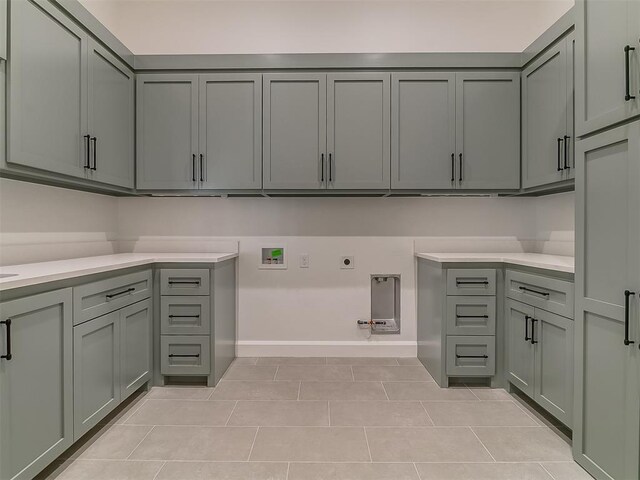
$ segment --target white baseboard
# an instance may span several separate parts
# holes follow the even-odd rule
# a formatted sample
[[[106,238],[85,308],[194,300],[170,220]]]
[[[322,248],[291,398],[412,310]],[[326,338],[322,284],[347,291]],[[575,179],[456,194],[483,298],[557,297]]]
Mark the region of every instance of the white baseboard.
[[[237,357],[319,357],[415,357],[417,353],[417,342],[412,341],[290,341],[237,341]]]

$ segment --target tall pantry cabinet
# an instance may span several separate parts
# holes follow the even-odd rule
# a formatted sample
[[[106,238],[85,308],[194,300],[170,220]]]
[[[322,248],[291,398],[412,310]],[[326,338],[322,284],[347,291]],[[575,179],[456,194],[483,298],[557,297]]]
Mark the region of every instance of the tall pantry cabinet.
[[[576,142],[576,231],[575,408],[573,442],[574,457],[595,479],[622,480],[640,478],[640,162],[640,125],[638,105],[640,91],[640,0],[605,2],[594,0],[579,0],[576,27],[577,72],[576,129],[581,138]]]

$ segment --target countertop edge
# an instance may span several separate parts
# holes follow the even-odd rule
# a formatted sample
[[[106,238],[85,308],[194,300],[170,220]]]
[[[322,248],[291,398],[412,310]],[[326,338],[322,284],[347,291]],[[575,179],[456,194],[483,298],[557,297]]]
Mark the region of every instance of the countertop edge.
[[[453,258],[443,259],[437,256],[426,253],[415,253],[414,255],[419,258],[440,264],[467,263],[499,263],[511,265],[528,267],[564,273],[575,274],[575,267],[563,265],[552,265],[534,260],[530,260],[514,258],[504,254],[497,254],[483,258]]]

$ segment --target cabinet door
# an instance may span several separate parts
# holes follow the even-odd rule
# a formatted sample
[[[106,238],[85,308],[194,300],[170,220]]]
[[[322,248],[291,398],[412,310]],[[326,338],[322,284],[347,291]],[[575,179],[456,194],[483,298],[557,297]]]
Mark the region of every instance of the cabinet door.
[[[198,142],[198,75],[148,74],[138,76],[136,101],[137,123],[136,135],[137,141],[137,189],[183,190],[197,189],[199,180],[199,175],[197,158]]]
[[[640,349],[640,306],[637,301],[640,285],[640,214],[638,208],[640,204],[640,121],[576,142],[576,250],[575,389],[574,458],[596,478],[638,479],[640,439]],[[630,313],[629,340],[635,342],[625,346],[625,294],[626,289],[637,293],[630,298]]]
[[[640,113],[640,73],[638,62],[640,54],[640,35],[633,26],[638,14],[637,0],[604,1],[600,0],[576,0],[576,35],[577,39],[576,62],[576,95],[579,100],[576,104],[576,125],[577,135],[581,136],[624,120]],[[630,94],[636,99],[626,98],[625,46],[635,47],[634,51],[629,51],[630,61]]]
[[[8,3],[7,0],[0,0],[0,32],[3,32],[0,36],[0,59],[7,60],[7,25],[8,27],[7,18],[7,14],[8,10],[7,7]]]
[[[88,100],[88,118],[90,141],[91,178],[104,183],[130,188],[134,187],[134,77],[133,72],[94,40],[90,39],[89,43]]]
[[[507,356],[507,380],[529,396],[533,397],[534,393],[534,356],[535,346],[530,342],[531,328],[531,324],[530,320],[534,315],[534,308],[530,306],[508,299],[505,304],[506,310],[507,334],[507,342],[506,346]]]
[[[524,189],[563,180],[565,168],[564,162],[565,148],[564,142],[571,140],[566,138],[567,132],[568,102],[567,79],[568,67],[567,42],[564,38],[522,72],[522,101],[523,109],[522,116],[523,166],[522,179]]]
[[[264,74],[263,79],[263,127],[264,131],[263,146],[263,185],[265,189],[325,189],[327,184],[326,127],[326,74],[287,73],[285,74]]]
[[[84,177],[86,148],[83,136],[87,130],[87,36],[82,29],[67,17],[50,2],[43,0],[25,0],[11,2],[10,15],[10,50],[11,60],[8,71],[8,123],[9,129],[8,162],[77,177]]]
[[[538,309],[535,309],[535,320],[534,340],[538,342],[536,346],[535,361],[534,400],[569,427],[572,427],[573,397],[573,320]]]
[[[121,401],[127,398],[151,378],[152,360],[151,342],[152,338],[152,323],[151,300],[147,299],[124,308],[119,311],[120,315],[120,365]]]
[[[520,189],[520,84],[519,73],[503,72],[471,72],[456,74],[456,135],[458,171],[456,173],[459,187],[463,189]]]
[[[338,73],[327,75],[327,140],[329,179],[328,187],[332,189],[390,189],[390,76],[386,73]]]
[[[201,188],[212,189],[261,189],[262,182],[262,76],[258,74],[211,74],[200,76],[199,140],[200,146],[200,172],[199,177]]]
[[[0,304],[0,321],[11,320],[11,359],[0,359],[0,478],[8,480],[31,479],[69,447],[73,442],[73,368],[71,288],[33,296]],[[7,325],[1,324],[0,329],[0,351],[3,356],[7,354]]]
[[[73,327],[74,345],[73,355],[74,369],[74,437],[76,441],[109,413],[120,403],[121,397],[120,362],[120,312],[116,311]]]
[[[392,78],[392,103],[391,163],[392,167],[391,189],[449,189],[454,187],[455,173],[455,73],[393,73]]]

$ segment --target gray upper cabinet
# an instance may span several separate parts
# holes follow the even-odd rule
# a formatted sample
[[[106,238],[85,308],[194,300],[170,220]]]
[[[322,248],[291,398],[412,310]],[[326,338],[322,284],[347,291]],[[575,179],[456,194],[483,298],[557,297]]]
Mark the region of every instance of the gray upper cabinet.
[[[524,70],[522,74],[522,155],[522,177],[523,187],[527,188],[550,184],[570,178],[574,168],[573,155],[573,35],[560,40]]]
[[[455,126],[455,73],[433,73],[392,73],[392,85],[391,106],[392,110],[391,131],[391,189],[449,189],[454,186]]]
[[[198,149],[198,75],[146,74],[137,76],[136,110],[137,114],[137,188],[166,190],[197,189],[199,180]]]
[[[636,0],[604,1],[600,0],[576,0],[576,32],[578,40],[576,54],[576,99],[576,132],[579,137],[640,114],[640,3]],[[625,56],[629,56],[629,69],[626,68]],[[636,48],[626,52],[626,47]]]
[[[85,160],[87,152],[83,136],[87,134],[87,34],[47,0],[23,0],[12,2],[10,10],[10,60],[8,72],[8,162],[75,177],[85,177]]]
[[[386,73],[336,73],[327,75],[327,135],[328,167],[328,188],[333,189],[390,189],[390,75]]]
[[[459,188],[472,190],[493,189],[520,189],[520,72],[467,72],[456,74],[456,178]]]
[[[131,70],[103,47],[93,40],[89,38],[88,63],[88,137],[85,137],[85,148],[89,148],[88,166],[89,178],[105,183],[130,188],[134,187],[134,76]]]
[[[261,189],[262,182],[262,74],[211,74],[200,76],[199,141],[199,173],[200,187],[208,189]]]
[[[265,189],[325,189],[328,181],[327,168],[328,163],[326,137],[327,110],[326,99],[326,74],[287,73],[285,74],[265,74],[263,78],[263,173],[264,177],[263,184]]]
[[[4,356],[10,353],[12,358],[0,358],[0,477],[4,480],[26,480],[34,478],[39,472],[67,449],[73,442],[73,363],[72,340],[72,294],[69,288],[5,302],[0,305],[0,354]],[[11,329],[11,352],[7,349],[7,330]],[[3,323],[10,320],[10,325]]]
[[[637,212],[640,201],[640,122],[634,122],[576,142],[576,255],[575,390],[574,458],[596,478],[637,479],[640,468],[640,357],[640,251],[640,217]],[[629,294],[627,310],[625,303],[626,290],[635,294]],[[608,40],[606,35],[598,38],[604,42]],[[604,4],[601,13],[606,16]]]

